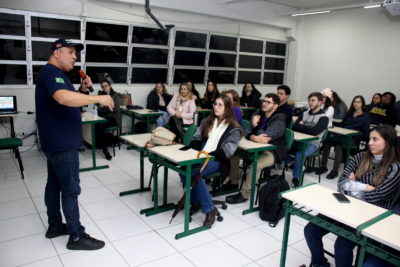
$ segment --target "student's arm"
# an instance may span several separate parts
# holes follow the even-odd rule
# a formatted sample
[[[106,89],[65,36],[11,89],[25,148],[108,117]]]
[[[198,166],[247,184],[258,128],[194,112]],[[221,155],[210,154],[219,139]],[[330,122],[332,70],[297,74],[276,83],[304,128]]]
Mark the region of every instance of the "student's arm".
[[[223,161],[227,160],[233,156],[236,151],[237,148],[240,140],[240,129],[236,128],[229,136],[227,141],[221,148],[214,151],[210,153],[210,155],[215,156],[215,160],[219,161]]]
[[[167,107],[167,110],[170,116],[174,116],[176,112],[175,109],[178,95],[179,94],[175,93],[172,98]]]
[[[361,162],[364,153],[358,153],[352,158],[351,158],[346,167],[343,171],[339,178],[338,183],[338,187],[339,191],[345,190],[343,187],[343,186],[352,179],[348,178],[350,177],[351,173],[356,173],[357,170]]]
[[[193,119],[194,112],[196,111],[196,105],[194,100],[192,99],[193,100],[189,100],[189,102],[188,109],[183,111],[181,114],[181,117],[184,119]]]
[[[103,95],[99,96],[93,95],[88,95],[82,94],[65,89],[61,89],[56,91],[53,93],[53,98],[61,105],[67,106],[70,107],[79,107],[98,103],[104,106],[107,106],[112,111],[114,107],[114,103],[112,99],[109,95]]]
[[[271,141],[273,141],[285,135],[286,129],[286,116],[282,113],[278,113],[280,114],[276,114],[277,118],[272,122],[270,124],[264,132],[266,134],[271,138]]]
[[[296,131],[315,136],[327,129],[329,121],[328,117],[324,116],[322,116],[314,126],[307,126],[303,124],[297,123],[293,126],[293,130]]]

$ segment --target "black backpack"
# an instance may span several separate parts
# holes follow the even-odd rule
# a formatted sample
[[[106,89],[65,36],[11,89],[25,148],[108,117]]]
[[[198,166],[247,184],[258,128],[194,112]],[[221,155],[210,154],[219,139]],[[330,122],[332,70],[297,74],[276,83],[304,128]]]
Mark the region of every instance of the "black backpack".
[[[259,214],[261,219],[268,222],[270,227],[274,227],[278,224],[279,220],[284,217],[284,208],[283,206],[284,200],[279,197],[279,193],[290,189],[288,182],[285,180],[284,176],[278,176],[278,175],[266,184],[260,189],[259,200]]]

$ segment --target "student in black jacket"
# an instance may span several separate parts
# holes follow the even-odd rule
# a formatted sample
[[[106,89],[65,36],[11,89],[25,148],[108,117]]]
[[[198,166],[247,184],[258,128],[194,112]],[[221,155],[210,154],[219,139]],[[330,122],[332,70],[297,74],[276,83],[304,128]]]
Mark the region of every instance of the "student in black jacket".
[[[203,98],[201,107],[207,109],[213,109],[213,105],[216,99],[220,94],[217,84],[213,81],[212,80],[208,80],[206,90]]]
[[[257,109],[261,108],[261,100],[260,102],[261,93],[257,90],[252,82],[246,82],[244,86],[242,91],[241,104],[243,106],[249,107],[253,107]]]
[[[393,106],[396,100],[396,96],[393,93],[389,92],[385,92],[382,96],[382,98],[381,103],[376,104],[372,106],[370,110],[371,124],[377,125],[384,124],[389,124],[393,126],[394,127],[396,126],[397,116],[394,109],[393,110]]]
[[[168,121],[169,117],[169,115],[166,108],[172,98],[172,96],[171,95],[167,93],[167,90],[164,84],[160,82],[159,82],[157,83],[156,83],[155,87],[149,94],[147,98],[147,103],[146,108],[163,113],[163,115],[158,118],[157,121],[157,126],[161,126],[165,125]]]
[[[280,100],[280,104],[277,110],[277,112],[279,112],[283,113],[286,117],[286,128],[290,128],[291,122],[292,122],[293,112],[293,107],[288,104],[287,102],[289,97],[290,97],[291,91],[290,87],[286,85],[281,85],[277,87],[277,96],[278,94]]]

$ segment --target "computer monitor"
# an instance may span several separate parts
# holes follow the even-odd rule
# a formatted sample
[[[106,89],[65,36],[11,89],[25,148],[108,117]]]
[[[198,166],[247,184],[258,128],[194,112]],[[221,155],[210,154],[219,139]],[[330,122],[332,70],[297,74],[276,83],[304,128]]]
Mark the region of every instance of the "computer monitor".
[[[14,114],[18,113],[17,108],[17,103],[16,96],[0,96],[0,115],[5,114]]]

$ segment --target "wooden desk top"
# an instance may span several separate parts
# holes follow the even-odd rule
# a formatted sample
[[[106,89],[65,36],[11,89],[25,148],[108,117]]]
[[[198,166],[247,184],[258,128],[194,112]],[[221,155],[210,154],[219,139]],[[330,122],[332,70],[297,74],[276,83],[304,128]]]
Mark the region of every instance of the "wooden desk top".
[[[318,140],[318,137],[316,136],[306,134],[294,131],[294,140],[300,142],[307,142],[311,141]]]
[[[337,134],[342,135],[349,135],[349,136],[361,134],[362,133],[358,131],[335,126],[335,127],[328,128],[328,132]]]
[[[138,147],[138,148],[142,148],[145,146],[146,142],[150,141],[151,135],[151,133],[146,133],[142,134],[136,134],[121,136],[120,138],[131,144],[132,144]]]
[[[196,107],[196,111],[199,112],[211,112],[211,109],[202,108],[200,107]]]
[[[276,148],[274,145],[270,144],[266,144],[258,143],[248,140],[247,139],[243,137],[240,141],[239,144],[239,148],[243,149],[244,150],[252,150],[254,149],[259,150],[271,150]]]
[[[345,196],[350,200],[350,203],[339,203],[331,193],[336,193],[336,191],[326,188],[318,184],[314,184],[299,189],[282,194],[282,197],[300,205],[301,206],[305,206],[317,212],[335,220],[343,223],[351,227],[356,228],[363,223],[366,222],[387,211],[386,209],[373,205],[361,200],[349,196]]]
[[[240,106],[240,109],[245,110],[256,110],[256,108],[254,107],[252,107]]]
[[[131,111],[137,114],[144,115],[149,115],[160,116],[163,114],[159,112],[158,112],[148,109],[135,109],[131,110]]]
[[[400,215],[393,214],[387,217],[382,220],[377,222],[363,230],[362,234],[400,251]]]
[[[177,145],[163,146],[157,146],[152,148],[148,148],[148,151],[163,157],[181,166],[188,165],[189,161],[197,160],[197,157],[198,151],[191,149],[184,151],[178,149],[184,146],[181,144],[175,144]],[[199,163],[203,162],[202,158],[201,160],[198,160],[198,164]],[[204,157],[203,153],[200,157]],[[214,157],[210,157],[211,160]]]
[[[342,119],[337,119],[333,118],[332,121],[335,123],[340,123],[344,120]]]
[[[107,121],[103,118],[99,116],[98,115],[96,119],[93,114],[94,113],[88,112],[83,112],[85,113],[81,113],[82,121],[84,123],[100,122],[104,122]]]

